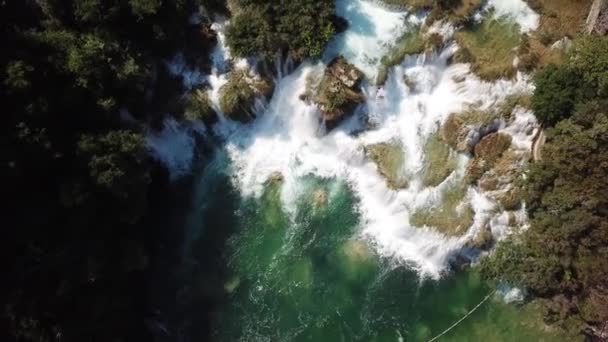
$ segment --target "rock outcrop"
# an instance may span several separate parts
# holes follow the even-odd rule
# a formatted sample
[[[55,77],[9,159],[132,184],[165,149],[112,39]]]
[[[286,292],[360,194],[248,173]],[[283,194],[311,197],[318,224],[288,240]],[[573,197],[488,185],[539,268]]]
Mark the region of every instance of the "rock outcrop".
[[[360,82],[364,74],[355,67],[347,62],[343,57],[338,57],[329,64],[321,80],[316,93],[312,96],[311,100],[319,106],[321,113],[321,119],[325,123],[328,130],[335,128],[342,120],[352,113],[359,103],[364,102],[364,97],[360,89]]]
[[[508,150],[511,145],[512,139],[510,135],[502,133],[493,133],[484,137],[475,147],[474,152],[475,157],[468,165],[466,175],[469,183],[474,184],[483,176],[483,174],[493,168],[496,163],[504,153]]]
[[[469,135],[470,137],[471,130],[465,123],[463,119],[456,114],[450,114],[446,121],[443,125],[441,129],[441,134],[442,138],[450,147],[459,152],[472,152],[473,147],[470,142]]]

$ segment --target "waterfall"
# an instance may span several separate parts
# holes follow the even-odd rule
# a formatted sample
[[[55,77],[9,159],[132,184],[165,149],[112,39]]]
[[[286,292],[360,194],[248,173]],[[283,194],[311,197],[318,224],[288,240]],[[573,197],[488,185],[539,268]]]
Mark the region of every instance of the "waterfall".
[[[190,173],[194,157],[195,140],[192,134],[193,130],[201,129],[196,127],[178,123],[175,119],[170,118],[165,120],[163,129],[159,132],[151,131],[146,135],[147,144],[151,152],[152,156],[163,163],[169,171],[171,180],[175,180]]]
[[[378,253],[410,265],[423,275],[438,278],[446,268],[449,260],[493,214],[494,204],[491,199],[472,187],[468,190],[467,199],[475,212],[474,224],[463,237],[447,237],[430,228],[412,227],[409,222],[412,212],[419,208],[433,205],[440,200],[442,191],[462,177],[468,156],[461,155],[458,169],[439,186],[425,188],[417,176],[425,159],[423,148],[425,140],[436,131],[449,114],[462,111],[467,105],[475,103],[482,108],[488,108],[512,94],[532,91],[527,77],[521,74],[513,81],[501,80],[495,83],[482,82],[470,73],[468,65],[460,64],[448,66],[446,61],[458,48],[453,44],[437,55],[432,54],[407,58],[401,65],[391,70],[387,84],[381,89],[368,84],[365,89],[368,98],[365,108],[376,127],[357,135],[351,134],[360,128],[356,116],[325,136],[318,120],[318,108],[300,100],[299,95],[304,93],[309,75],[322,72],[326,65],[307,61],[294,72],[278,81],[275,93],[267,109],[254,123],[236,130],[227,130],[224,139],[236,173],[234,179],[244,196],[260,196],[268,178],[279,171],[285,178],[282,200],[288,212],[295,206],[300,179],[309,175],[346,180],[360,201],[359,211],[362,218],[361,235],[373,245]],[[395,33],[405,26],[406,16],[402,13],[391,12],[370,2],[358,1],[338,1],[338,8],[351,24],[350,28],[333,42],[328,49],[327,55],[345,55],[353,64],[372,75],[378,63],[362,55],[363,51],[374,51],[395,37]],[[389,188],[375,165],[365,157],[364,147],[374,143],[398,140],[404,148],[406,164],[404,172],[414,176],[407,189],[396,191]],[[529,130],[537,125],[532,115],[524,110],[516,114],[514,124],[501,126],[503,131],[514,136],[516,148],[527,149],[531,138]],[[417,85],[414,90],[404,82],[405,76]]]
[[[449,65],[448,60],[459,47],[452,43],[439,52],[408,57],[399,65],[390,70],[386,84],[381,87],[365,83],[363,89],[367,99],[354,116],[327,134],[319,119],[318,107],[300,100],[310,76],[322,74],[326,66],[323,62],[305,61],[293,72],[278,79],[273,97],[266,106],[258,106],[258,118],[247,126],[233,122],[223,116],[219,107],[219,90],[226,81],[227,62],[231,58],[222,33],[228,23],[223,21],[213,25],[219,36],[219,44],[212,54],[214,63],[212,74],[206,76],[210,98],[221,119],[213,131],[223,140],[232,165],[234,183],[244,196],[260,196],[271,176],[280,173],[284,179],[281,195],[282,204],[288,213],[294,213],[303,178],[309,176],[346,181],[359,201],[358,211],[361,217],[360,237],[366,239],[378,254],[410,266],[424,277],[439,278],[448,267],[451,258],[462,251],[466,243],[488,222],[497,239],[509,234],[504,213],[496,213],[496,203],[479,189],[469,186],[464,200],[474,211],[473,225],[460,237],[448,237],[429,227],[415,227],[410,223],[412,214],[417,209],[436,206],[441,201],[444,190],[461,181],[470,156],[459,154],[456,169],[440,185],[424,186],[420,175],[425,160],[424,145],[451,113],[459,113],[472,104],[481,109],[488,109],[513,94],[530,93],[533,89],[528,76],[519,73],[514,80],[502,80],[492,83],[482,81],[472,74],[468,64]],[[349,21],[350,27],[330,43],[324,55],[324,62],[340,54],[364,72],[369,79],[375,78],[380,60],[401,35],[422,22],[423,18],[403,12],[393,12],[375,3],[362,0],[337,0],[337,12]],[[403,147],[404,171],[410,178],[409,186],[400,190],[391,189],[377,167],[365,154],[366,146],[395,140]],[[169,122],[167,130],[148,138],[157,156],[179,175],[191,160],[192,140],[180,134],[174,124]],[[517,108],[512,122],[501,122],[498,126],[499,131],[513,136],[513,149],[521,151],[529,149],[537,122],[529,111]],[[522,0],[490,1],[495,15],[515,20],[524,31],[536,27],[538,18]],[[453,32],[453,28],[444,25],[434,29],[439,32]],[[247,68],[247,62],[242,60],[232,64],[236,68]],[[364,114],[374,128],[364,128]],[[525,212],[517,220],[525,221]]]

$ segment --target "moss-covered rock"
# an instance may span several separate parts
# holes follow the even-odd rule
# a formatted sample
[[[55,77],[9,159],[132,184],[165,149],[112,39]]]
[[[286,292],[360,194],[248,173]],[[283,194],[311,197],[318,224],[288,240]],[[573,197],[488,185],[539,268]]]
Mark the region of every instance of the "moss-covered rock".
[[[388,73],[390,68],[399,64],[403,61],[406,56],[420,54],[425,51],[425,42],[422,31],[419,27],[410,29],[398,39],[395,44],[386,55],[381,58],[377,79],[375,80],[376,84],[380,85],[384,83],[388,77]]]
[[[493,133],[484,137],[475,147],[475,157],[482,159],[493,166],[496,161],[502,156],[504,152],[508,150],[511,145],[512,139],[510,135],[502,133]]]
[[[510,135],[502,133],[491,133],[480,140],[480,142],[474,147],[474,158],[467,167],[466,175],[467,179],[470,184],[476,184],[481,177],[488,171],[492,169],[498,160],[500,159],[504,152],[508,150],[511,145],[512,139]]]
[[[507,186],[512,185],[521,178],[524,169],[530,154],[513,151],[515,150],[510,149],[502,154],[502,155],[489,171],[485,172],[478,182],[480,188],[486,191],[494,191],[499,190]]]
[[[407,188],[409,184],[407,177],[404,173],[405,156],[403,148],[399,142],[389,142],[387,143],[381,143],[368,146],[365,149],[366,154],[371,160],[375,162],[381,175],[385,178],[389,187],[395,190]]]
[[[422,176],[423,185],[433,187],[442,183],[455,169],[457,165],[457,160],[455,154],[451,148],[440,138],[439,134],[433,134],[425,143],[424,152],[425,158]]]
[[[255,118],[252,109],[256,96],[260,96],[269,97],[273,90],[273,84],[268,80],[252,75],[245,70],[236,70],[230,73],[228,81],[220,90],[220,106],[223,113],[229,118],[233,120],[245,123],[250,121]]]
[[[512,78],[516,72],[513,61],[517,54],[517,49],[520,44],[520,35],[519,26],[505,20],[500,19],[486,18],[481,23],[468,27],[464,30],[459,32],[454,36],[461,49],[459,56],[455,56],[453,60],[457,61],[470,63],[472,71],[482,79],[489,81],[493,81],[500,78]]]
[[[191,121],[202,121],[207,125],[211,125],[215,123],[218,119],[217,115],[213,109],[208,94],[205,89],[196,89],[189,94],[186,99],[186,106],[184,114],[184,119]]]
[[[431,207],[418,209],[410,216],[410,223],[417,227],[430,227],[447,236],[462,236],[473,225],[475,213],[470,204],[465,201],[468,187],[463,181],[445,189],[442,194],[442,198],[440,203]]]
[[[505,210],[511,211],[520,209],[523,199],[523,191],[516,187],[514,187],[496,197],[497,201]]]
[[[493,236],[490,228],[488,225],[484,225],[477,233],[472,240],[468,241],[466,245],[467,247],[482,250],[488,250],[492,245],[494,241],[494,237]]]
[[[316,93],[312,98],[313,102],[319,106],[321,113],[321,118],[325,123],[328,130],[335,128],[346,116],[352,113],[358,104],[364,101],[364,97],[360,89],[360,82],[363,76],[362,72],[352,65],[347,62],[343,57],[338,57],[328,65]]]
[[[456,113],[450,114],[444,123],[441,128],[441,136],[444,141],[453,149],[460,152],[471,151],[472,147],[469,142],[468,138],[471,131],[471,129],[466,125],[464,120],[457,115]]]

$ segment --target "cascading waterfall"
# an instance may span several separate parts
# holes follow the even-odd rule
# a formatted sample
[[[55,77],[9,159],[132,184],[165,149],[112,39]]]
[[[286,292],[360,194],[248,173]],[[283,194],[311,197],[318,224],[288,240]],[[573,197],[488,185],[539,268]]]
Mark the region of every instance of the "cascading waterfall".
[[[473,187],[468,190],[467,199],[475,212],[474,224],[463,237],[449,238],[431,228],[413,227],[409,222],[411,213],[418,208],[432,206],[440,201],[443,190],[461,178],[468,158],[462,154],[457,170],[437,187],[423,187],[418,176],[424,161],[423,143],[435,132],[450,113],[458,113],[472,103],[485,110],[513,94],[530,92],[532,88],[526,76],[520,75],[513,81],[501,80],[495,83],[482,82],[470,73],[469,66],[462,64],[447,66],[447,60],[458,48],[451,44],[439,54],[427,54],[408,58],[399,66],[391,70],[386,85],[380,88],[370,85],[365,86],[367,101],[364,106],[376,128],[353,135],[362,129],[359,118],[355,116],[327,135],[319,122],[317,108],[300,100],[299,95],[305,92],[308,76],[323,72],[324,64],[305,62],[294,73],[279,80],[273,98],[262,115],[252,124],[234,129],[225,129],[223,122],[215,131],[222,132],[233,164],[236,183],[244,196],[260,196],[268,179],[278,172],[285,178],[281,199],[287,212],[295,212],[298,195],[302,191],[300,183],[305,176],[346,180],[360,201],[358,210],[362,218],[360,232],[375,248],[378,253],[414,267],[422,276],[439,277],[448,265],[449,258],[463,247],[488,219],[492,221],[496,235],[504,235],[503,221],[495,217],[493,201]],[[416,21],[404,13],[390,12],[375,4],[364,1],[337,1],[338,11],[350,21],[350,28],[331,43],[326,55],[331,56],[342,54],[353,64],[373,76],[378,64],[377,60],[408,23]],[[414,175],[407,189],[396,191],[390,189],[376,167],[365,155],[364,147],[370,144],[398,140],[405,149],[405,174]],[[511,125],[501,124],[500,131],[514,136],[514,147],[523,150],[529,148],[536,124],[533,115],[523,109],[514,113],[516,118]],[[404,81],[404,76],[417,85],[411,89]],[[362,51],[373,51],[377,56],[362,55]]]
[[[440,53],[409,57],[392,70],[384,87],[365,85],[366,102],[358,113],[327,135],[318,119],[318,108],[300,100],[299,96],[305,92],[309,75],[323,73],[324,63],[305,62],[294,72],[279,79],[272,99],[266,107],[257,106],[259,119],[248,125],[237,124],[223,116],[219,103],[219,90],[227,81],[231,57],[225,42],[227,20],[220,18],[212,25],[218,36],[218,44],[212,53],[212,73],[206,76],[187,68],[181,56],[176,56],[169,64],[171,72],[183,75],[186,89],[205,82],[211,87],[207,91],[220,120],[213,130],[223,138],[233,165],[235,182],[244,196],[260,196],[268,179],[279,172],[285,179],[281,198],[286,211],[294,214],[302,178],[311,175],[339,180],[346,180],[360,201],[358,210],[361,216],[360,234],[372,244],[380,255],[393,258],[418,270],[421,275],[438,278],[448,265],[449,260],[489,219],[494,235],[500,238],[508,233],[505,214],[494,214],[495,204],[477,189],[469,188],[466,198],[475,213],[474,223],[465,235],[457,238],[444,236],[430,227],[412,227],[410,217],[414,210],[435,205],[441,200],[442,192],[462,178],[468,157],[464,155],[459,156],[458,168],[442,183],[435,187],[423,187],[419,176],[424,160],[424,143],[439,127],[450,113],[458,113],[473,103],[485,110],[512,94],[531,93],[532,87],[527,77],[520,74],[514,81],[500,80],[494,83],[483,82],[476,78],[465,64],[448,65],[447,60],[459,48],[452,43]],[[423,17],[388,10],[375,3],[362,0],[337,0],[337,13],[349,21],[350,27],[332,41],[325,53],[325,61],[341,54],[373,80],[376,75],[380,59],[390,48],[397,38],[423,21]],[[168,166],[174,179],[189,172],[192,160],[194,140],[191,135],[192,127],[168,120],[162,132],[148,135],[148,143],[155,156]],[[364,146],[389,141],[401,142],[406,167],[401,171],[412,178],[408,188],[398,191],[390,189],[374,164],[365,155]],[[515,120],[508,125],[502,123],[499,130],[514,137],[513,147],[522,151],[529,149],[536,125],[535,116],[519,107],[514,113]],[[525,30],[534,29],[539,17],[520,0],[489,2],[494,9],[493,15],[514,20]],[[444,34],[447,39],[454,30],[448,23],[429,29]],[[364,130],[362,117],[363,112],[374,126],[372,130]],[[249,68],[246,60],[233,61],[233,68]],[[521,212],[517,220],[525,222],[525,214]],[[405,78],[414,83],[416,87],[406,84]]]
[[[391,11],[369,0],[336,0],[337,13],[349,21],[349,29],[331,41],[321,61],[306,60],[293,71],[290,62],[277,62],[277,76],[274,93],[269,103],[259,98],[253,110],[257,119],[247,124],[233,122],[220,109],[220,88],[227,83],[231,72],[245,70],[254,75],[254,61],[232,58],[225,42],[226,19],[217,18],[212,28],[218,33],[218,44],[211,54],[213,65],[209,76],[187,69],[178,57],[172,61],[171,70],[185,76],[186,87],[203,85],[220,120],[204,134],[214,134],[222,146],[204,168],[194,176],[193,212],[186,219],[185,257],[198,272],[208,266],[216,277],[222,267],[222,278],[209,280],[196,274],[184,287],[196,297],[208,281],[223,284],[223,302],[214,315],[212,336],[221,341],[340,341],[426,341],[446,329],[492,292],[474,271],[446,273],[455,257],[473,260],[480,254],[467,244],[487,227],[496,241],[506,237],[515,225],[525,230],[526,218],[525,207],[510,212],[502,211],[493,194],[463,181],[472,155],[450,151],[451,171],[441,182],[429,186],[423,178],[428,166],[427,143],[436,137],[451,115],[472,108],[482,111],[495,109],[512,95],[531,94],[533,87],[528,76],[520,73],[512,79],[486,83],[473,74],[468,64],[450,64],[449,59],[459,48],[451,39],[457,29],[448,22],[437,22],[425,31],[442,35],[444,43],[439,51],[406,57],[400,64],[389,69],[386,82],[381,86],[374,85],[382,59],[408,30],[419,31],[425,15]],[[317,106],[300,98],[326,70],[328,61],[341,54],[367,76],[361,88],[366,99],[350,117],[328,133]],[[520,322],[533,320],[531,313],[503,303],[521,301],[525,293],[502,285],[497,292],[505,301],[493,299],[450,333],[450,340],[539,340],[546,335],[533,323],[523,328]],[[155,157],[166,163],[174,180],[191,171],[195,140],[191,133],[199,124],[166,121],[164,131],[148,134],[148,143]],[[465,186],[456,211],[469,207],[473,217],[461,235],[447,235],[432,226],[418,226],[412,222],[417,211],[440,206],[451,189]],[[529,153],[538,125],[532,112],[516,105],[507,118],[494,119],[491,130],[511,136],[510,152],[522,157]],[[522,33],[535,28],[538,18],[522,0],[490,1],[480,12],[479,19],[498,18],[518,23]],[[370,146],[388,143],[399,146],[397,159],[404,161],[398,171],[407,178],[407,185],[394,190],[368,153]],[[221,253],[198,242],[223,234]],[[480,131],[473,129],[467,139],[480,140]],[[504,184],[493,192],[506,191],[511,184]],[[441,281],[422,281],[429,278]]]

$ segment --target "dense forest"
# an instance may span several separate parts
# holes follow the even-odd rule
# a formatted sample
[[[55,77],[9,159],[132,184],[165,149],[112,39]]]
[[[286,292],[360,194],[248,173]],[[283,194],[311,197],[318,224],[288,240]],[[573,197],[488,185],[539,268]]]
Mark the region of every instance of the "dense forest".
[[[191,25],[189,19],[202,5],[197,1],[156,1],[45,0],[41,1],[4,1],[0,6],[2,40],[7,46],[0,55],[0,63],[3,74],[0,95],[5,114],[2,130],[2,188],[9,201],[4,207],[5,227],[1,246],[3,274],[7,275],[2,284],[2,324],[3,340],[30,341],[148,339],[143,321],[154,312],[146,304],[146,286],[156,264],[172,264],[171,235],[163,232],[148,215],[168,193],[166,170],[149,157],[144,137],[145,127],[158,127],[167,113],[179,115],[184,102],[181,79],[169,73],[164,61],[179,52],[184,53],[190,64],[202,68],[208,63],[208,52],[215,42],[205,22]],[[217,3],[207,2],[207,8],[221,10]]]
[[[150,340],[153,335],[168,335],[157,306],[171,306],[174,299],[165,300],[162,296],[175,297],[176,285],[167,280],[166,273],[179,263],[180,230],[165,227],[170,208],[188,205],[186,184],[169,186],[167,170],[149,156],[144,135],[147,130],[160,129],[167,114],[181,119],[200,116],[193,111],[208,110],[196,107],[195,92],[184,87],[180,76],[172,75],[166,63],[180,53],[190,67],[205,71],[210,69],[209,53],[216,43],[215,33],[209,27],[214,14],[229,15],[223,0],[110,0],[28,0],[0,2],[0,34],[7,47],[0,55],[2,78],[0,97],[5,115],[0,134],[2,161],[2,187],[8,202],[4,205],[5,229],[0,248],[4,278],[1,287],[3,304],[0,325],[3,341]],[[336,30],[333,1],[293,1],[272,5],[261,2],[241,1],[230,9],[238,13],[229,38],[234,51],[241,55],[261,55],[285,51],[301,57],[317,55]],[[195,324],[190,336],[205,335],[205,323]],[[151,304],[150,283],[156,283],[158,300]]]
[[[602,37],[590,36],[577,40],[565,64],[549,66],[535,76],[537,88],[531,102],[536,115],[546,127],[548,142],[543,148],[542,160],[531,165],[526,182],[528,211],[531,220],[529,229],[500,245],[494,256],[484,261],[482,268],[491,277],[524,287],[534,295],[547,299],[545,320],[549,323],[559,323],[566,326],[590,326],[600,330],[608,318],[608,205],[606,193],[608,189],[608,96],[608,40]]]

